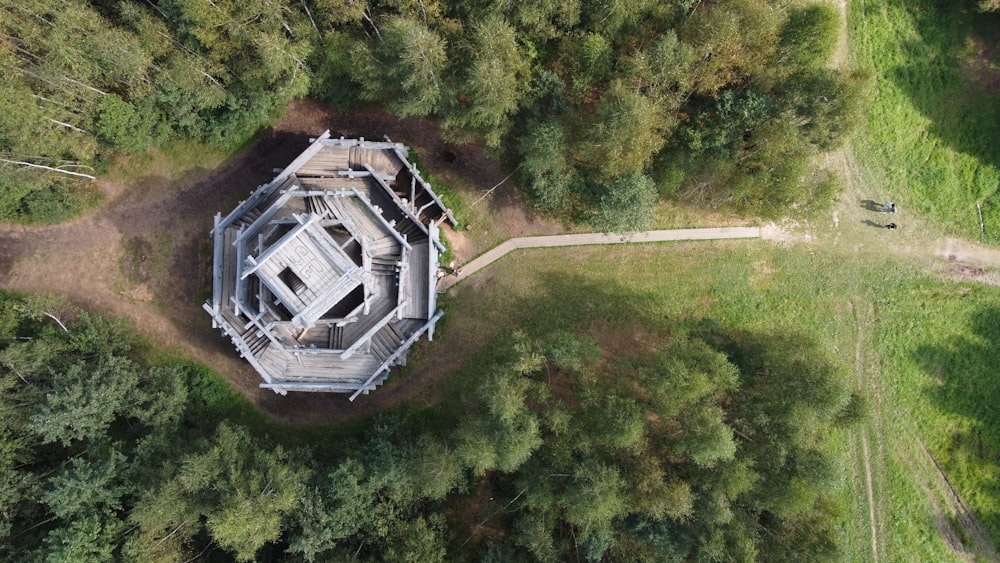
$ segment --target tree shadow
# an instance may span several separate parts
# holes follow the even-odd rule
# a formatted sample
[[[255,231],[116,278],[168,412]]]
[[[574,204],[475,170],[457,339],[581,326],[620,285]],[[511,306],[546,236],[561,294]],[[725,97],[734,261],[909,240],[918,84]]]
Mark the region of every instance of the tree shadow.
[[[967,154],[989,165],[1000,166],[1000,72],[995,69],[1000,57],[1000,48],[984,48],[969,56],[970,45],[995,45],[1000,37],[1000,14],[976,12],[974,2],[944,2],[937,0],[892,0],[899,10],[906,10],[919,33],[919,39],[904,42],[901,49],[906,55],[906,62],[894,68],[889,74],[890,80],[909,97],[915,108],[931,121],[929,131],[941,141],[957,151]],[[883,10],[882,6],[871,5],[868,9]]]
[[[237,358],[236,350],[228,340],[212,327],[210,318],[200,307],[211,290],[212,254],[210,233],[214,215],[220,211],[224,216],[259,186],[273,180],[275,168],[282,169],[309,145],[310,134],[302,132],[273,131],[261,135],[238,153],[226,159],[214,172],[200,168],[190,170],[179,178],[149,176],[138,179],[132,187],[100,211],[96,217],[114,226],[124,240],[140,241],[153,249],[157,263],[150,265],[149,280],[143,280],[158,314],[187,336],[183,344],[197,350],[200,358]],[[210,366],[244,389],[255,389],[257,375],[248,365],[238,360]],[[251,391],[253,400],[258,403],[272,393]],[[139,327],[149,320],[134,319]],[[279,417],[282,411],[268,411]]]
[[[975,490],[964,489],[960,492],[966,500],[972,499],[979,510],[976,515],[988,534],[995,539],[1000,533],[1000,511],[985,512],[981,509],[1000,504],[1000,480],[994,477],[1000,473],[1000,409],[995,408],[1000,402],[1000,379],[993,368],[1000,357],[1000,308],[989,307],[974,314],[970,319],[971,335],[957,336],[940,344],[917,347],[912,356],[923,370],[933,378],[935,385],[928,388],[927,394],[935,406],[945,412],[958,415],[969,421],[966,429],[953,431],[943,452],[935,453],[935,457],[945,459],[944,468],[955,481],[972,474],[980,476],[979,488]],[[990,479],[980,478],[988,475],[995,476]]]

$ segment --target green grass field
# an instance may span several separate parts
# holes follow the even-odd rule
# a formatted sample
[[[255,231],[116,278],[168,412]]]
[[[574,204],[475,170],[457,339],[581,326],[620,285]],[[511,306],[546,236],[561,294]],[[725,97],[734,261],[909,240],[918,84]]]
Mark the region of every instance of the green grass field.
[[[988,60],[989,49],[996,45],[1000,16],[975,13],[973,2],[937,2],[929,0],[859,0],[850,3],[849,28],[853,64],[873,71],[874,81],[867,122],[855,136],[853,144],[858,159],[872,181],[873,197],[892,199],[920,212],[950,232],[973,240],[981,238],[977,202],[982,206],[986,241],[1000,242],[1000,200],[997,194],[1000,174],[1000,68]]]
[[[980,285],[944,283],[913,275],[900,277],[889,287],[876,277],[868,283],[884,289],[865,311],[873,319],[865,337],[865,377],[873,390],[882,389],[884,401],[867,431],[870,458],[885,460],[875,481],[875,497],[884,497],[875,518],[883,524],[883,555],[893,560],[940,560],[957,556],[943,545],[942,536],[955,545],[975,543],[975,526],[955,521],[956,502],[949,492],[949,480],[994,544],[1000,539],[1000,489],[997,460],[1000,449],[1000,422],[992,407],[1000,394],[994,375],[998,331],[997,291]],[[995,53],[1000,17],[977,13],[972,2],[890,1],[858,0],[850,4],[849,29],[852,63],[872,71],[874,82],[867,122],[853,137],[852,149],[871,198],[898,201],[952,234],[996,244],[1000,239],[1000,71]],[[864,454],[856,443],[846,448],[855,468],[851,494],[857,499],[867,496],[867,484],[857,479]],[[870,520],[863,504],[856,502],[855,522]],[[871,537],[851,537],[855,548]],[[982,207],[982,225],[977,204]]]
[[[986,386],[991,360],[989,316],[1000,307],[1000,289],[928,277],[918,265],[891,261],[873,250],[847,255],[806,246],[782,247],[765,241],[578,248],[518,251],[460,287],[456,297],[447,300],[451,318],[435,341],[446,342],[466,368],[448,378],[451,393],[462,394],[461,382],[475,380],[477,366],[492,359],[505,335],[516,327],[531,334],[558,328],[589,335],[605,346],[624,351],[655,344],[658,327],[678,322],[693,329],[708,322],[735,332],[797,331],[820,341],[844,361],[845,368],[872,403],[873,417],[863,430],[836,438],[847,468],[841,493],[848,509],[842,524],[851,560],[873,560],[872,536],[861,432],[866,436],[872,474],[878,560],[941,561],[956,559],[939,530],[939,520],[950,518],[939,474],[920,443],[925,443],[992,536],[999,537],[1000,523],[992,507],[1000,498],[990,460],[1000,449],[991,427],[988,397],[1000,390]],[[970,341],[979,347],[964,353]]]

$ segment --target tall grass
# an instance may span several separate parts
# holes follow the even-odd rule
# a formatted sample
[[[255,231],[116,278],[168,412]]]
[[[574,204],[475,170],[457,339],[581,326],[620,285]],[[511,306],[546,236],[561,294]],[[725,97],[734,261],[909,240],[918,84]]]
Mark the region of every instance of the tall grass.
[[[981,58],[981,48],[997,43],[998,16],[976,13],[972,2],[940,2],[929,0],[858,0],[851,3],[849,27],[855,65],[874,71],[875,81],[867,122],[853,142],[860,164],[870,172],[875,199],[893,199],[924,214],[951,233],[978,240],[981,234],[977,203],[982,206],[986,241],[1000,242],[1000,109],[1000,98],[995,91],[1000,82],[1000,71]]]

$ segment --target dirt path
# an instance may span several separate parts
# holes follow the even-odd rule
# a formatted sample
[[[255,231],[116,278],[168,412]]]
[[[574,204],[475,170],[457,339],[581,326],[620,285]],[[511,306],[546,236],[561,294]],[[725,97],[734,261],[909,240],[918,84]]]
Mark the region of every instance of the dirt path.
[[[329,128],[335,136],[381,138],[385,134],[418,150],[423,168],[449,183],[480,193],[501,182],[509,173],[473,145],[456,145],[443,138],[435,123],[416,119],[398,119],[377,110],[342,115],[321,104],[303,101],[291,104],[282,120],[253,144],[212,170],[194,168],[178,178],[151,174],[125,186],[104,181],[99,185],[108,197],[106,205],[69,223],[48,227],[0,226],[0,288],[29,292],[52,292],[86,309],[131,319],[139,330],[160,346],[212,367],[270,416],[300,425],[333,422],[357,415],[375,412],[410,398],[421,385],[420,377],[408,377],[404,385],[391,386],[352,404],[343,396],[327,394],[298,394],[294,402],[258,388],[259,378],[215,329],[199,306],[209,290],[211,250],[208,235],[216,211],[227,212],[258,185],[266,182],[309,144],[309,138]],[[501,185],[484,204],[497,223],[492,229],[517,235],[559,233],[562,227],[529,214],[509,182]],[[457,233],[457,258],[464,261],[481,250]]]
[[[808,241],[827,246],[845,255],[874,249],[912,260],[928,270],[944,277],[1000,285],[1000,250],[945,236],[938,229],[921,218],[909,215],[904,207],[897,215],[878,214],[878,206],[887,201],[899,201],[901,195],[866,174],[858,165],[849,146],[825,156],[825,166],[841,173],[845,180],[845,187],[826,222],[821,221],[808,224],[789,222],[782,225],[788,241]],[[955,491],[944,485],[946,477],[942,472],[926,471],[926,456],[914,449],[909,441],[903,447],[894,442],[890,454],[884,432],[899,432],[900,428],[884,429],[887,396],[877,360],[864,346],[869,328],[875,323],[876,311],[859,293],[848,304],[855,321],[854,373],[858,388],[864,390],[872,400],[872,422],[859,430],[855,439],[855,461],[861,488],[855,492],[864,497],[864,516],[858,515],[858,524],[869,531],[872,561],[895,559],[890,539],[890,500],[887,496],[888,455],[909,464],[939,511],[938,532],[959,558],[968,559],[975,556],[965,552],[957,538],[963,536],[972,539],[979,557],[995,560],[996,552],[969,512],[956,509],[963,504]],[[835,67],[851,65],[847,23],[848,0],[831,0],[843,15],[833,62]],[[891,221],[901,227],[893,232],[883,227]],[[951,522],[957,522],[965,529],[960,533],[953,529]],[[941,477],[932,479],[919,477],[935,474]]]

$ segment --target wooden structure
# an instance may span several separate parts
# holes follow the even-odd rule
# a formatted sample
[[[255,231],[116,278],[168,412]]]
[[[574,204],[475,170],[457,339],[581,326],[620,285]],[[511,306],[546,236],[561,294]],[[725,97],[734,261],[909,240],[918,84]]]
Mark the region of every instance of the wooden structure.
[[[263,377],[262,386],[284,395],[289,391],[351,392],[351,400],[383,383],[393,365],[404,365],[408,348],[425,333],[431,340],[435,324],[442,314],[436,305],[435,279],[442,247],[438,226],[444,220],[454,225],[454,216],[407,159],[408,149],[398,143],[330,138],[328,130],[270,182],[260,187],[227,216],[216,215],[214,228],[213,295],[204,305],[215,326],[232,339],[238,351]]]

